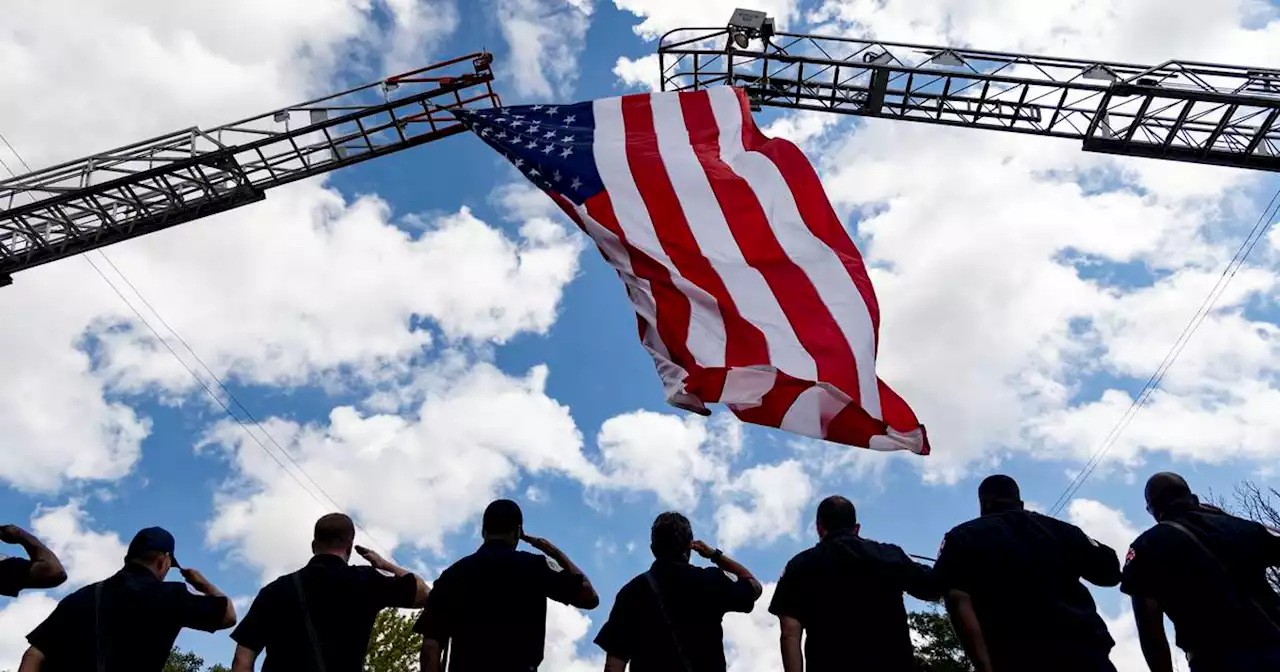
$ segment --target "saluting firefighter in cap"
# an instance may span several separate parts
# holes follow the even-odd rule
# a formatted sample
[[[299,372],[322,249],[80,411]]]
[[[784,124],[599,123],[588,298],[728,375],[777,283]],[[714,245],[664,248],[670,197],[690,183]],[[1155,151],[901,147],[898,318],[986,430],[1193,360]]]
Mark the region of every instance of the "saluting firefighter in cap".
[[[128,547],[123,567],[111,577],[79,589],[62,599],[51,615],[28,635],[29,645],[18,672],[161,672],[180,631],[185,627],[211,632],[230,628],[237,620],[232,601],[196,569],[182,568],[176,559],[174,536],[160,527],[139,530]],[[165,582],[164,577],[175,567],[195,593],[179,582]]]

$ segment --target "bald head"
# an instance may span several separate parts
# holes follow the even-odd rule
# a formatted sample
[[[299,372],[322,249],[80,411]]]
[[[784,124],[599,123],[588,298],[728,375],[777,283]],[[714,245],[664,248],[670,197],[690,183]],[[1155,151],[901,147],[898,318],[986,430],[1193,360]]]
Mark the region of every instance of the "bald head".
[[[1198,500],[1192,492],[1186,480],[1180,475],[1170,472],[1160,472],[1150,477],[1146,484],[1144,492],[1148,510],[1158,519],[1172,508],[1179,505],[1198,505]]]

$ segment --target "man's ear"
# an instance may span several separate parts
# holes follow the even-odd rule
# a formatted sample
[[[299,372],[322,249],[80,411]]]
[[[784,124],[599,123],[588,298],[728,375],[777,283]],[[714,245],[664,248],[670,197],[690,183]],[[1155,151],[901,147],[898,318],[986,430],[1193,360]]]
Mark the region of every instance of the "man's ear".
[[[855,535],[860,534],[861,525],[856,523],[853,529]]]

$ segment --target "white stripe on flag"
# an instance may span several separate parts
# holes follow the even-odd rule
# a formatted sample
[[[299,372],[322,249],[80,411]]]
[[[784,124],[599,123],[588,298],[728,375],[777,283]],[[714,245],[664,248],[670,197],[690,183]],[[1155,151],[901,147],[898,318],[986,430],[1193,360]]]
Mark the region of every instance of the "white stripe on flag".
[[[712,87],[707,90],[720,129],[721,157],[739,175],[746,180],[761,201],[775,235],[787,254],[807,275],[843,333],[854,354],[857,368],[861,407],[871,416],[880,419],[882,414],[875,368],[875,334],[867,307],[840,259],[828,245],[813,235],[801,216],[790,188],[776,165],[765,154],[745,151],[741,129],[743,121],[739,98],[730,87]],[[810,393],[806,392],[797,399],[797,405]]]
[[[671,181],[701,252],[721,279],[744,319],[759,328],[765,337],[771,363],[780,370],[797,378],[812,380],[817,377],[817,368],[813,359],[802,346],[771,288],[759,271],[746,262],[702,165],[692,146],[678,95],[650,95],[659,150]]]
[[[641,197],[631,172],[626,153],[626,139],[620,97],[594,100],[595,136],[593,150],[597,169],[612,202],[619,225],[631,244],[667,269],[680,292],[690,299],[691,307],[690,323],[688,328],[687,347],[697,363],[705,367],[724,367],[726,337],[724,323],[714,298],[679,275],[658,239],[645,202]]]

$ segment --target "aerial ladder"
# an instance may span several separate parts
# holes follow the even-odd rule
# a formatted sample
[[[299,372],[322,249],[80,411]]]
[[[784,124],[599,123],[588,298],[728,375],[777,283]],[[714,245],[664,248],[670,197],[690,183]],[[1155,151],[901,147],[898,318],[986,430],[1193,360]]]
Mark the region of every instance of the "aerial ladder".
[[[663,36],[658,47],[662,91],[683,91],[723,85],[744,87],[754,108],[791,108],[1002,131],[1078,140],[1087,151],[1280,172],[1280,70],[1178,61],[1153,66],[778,32],[765,13],[737,9],[726,27],[678,29]],[[10,283],[15,272],[262,200],[267,189],[464,132],[449,110],[502,104],[492,88],[491,56],[481,52],[210,130],[191,128],[0,182],[0,286]]]

